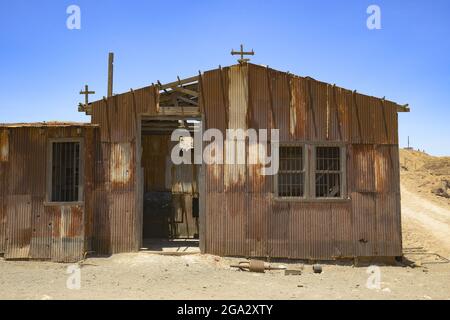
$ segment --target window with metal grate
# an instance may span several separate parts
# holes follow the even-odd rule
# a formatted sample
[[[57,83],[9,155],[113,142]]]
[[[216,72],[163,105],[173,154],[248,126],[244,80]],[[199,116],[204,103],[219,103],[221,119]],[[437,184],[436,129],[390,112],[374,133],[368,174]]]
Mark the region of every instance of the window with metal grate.
[[[279,165],[280,163],[277,179],[277,191],[279,197],[303,197],[305,190],[305,176],[304,155],[303,146],[280,146],[279,151]]]
[[[342,177],[341,158],[341,149],[338,147],[330,147],[318,146],[316,149],[315,160],[316,158],[315,173],[315,194],[317,198],[337,198],[341,197],[341,181]]]
[[[79,201],[80,173],[80,142],[52,142],[52,163],[51,167],[52,171],[51,182],[51,202],[75,202]]]

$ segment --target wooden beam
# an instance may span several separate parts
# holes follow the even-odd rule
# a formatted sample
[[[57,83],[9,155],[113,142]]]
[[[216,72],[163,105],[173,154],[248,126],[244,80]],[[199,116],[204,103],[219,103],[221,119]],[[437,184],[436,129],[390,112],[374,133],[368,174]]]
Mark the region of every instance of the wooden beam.
[[[180,85],[198,81],[199,76],[195,76],[189,78],[177,80],[177,81],[169,83],[162,85],[161,83],[160,88],[162,90],[172,88]]]
[[[171,87],[172,90],[176,91],[189,95],[196,97],[200,96],[199,95],[199,93],[195,91],[187,89],[183,87]]]
[[[197,102],[182,96],[179,96],[176,98],[180,99],[180,100],[193,105],[196,106],[198,106],[198,103]]]

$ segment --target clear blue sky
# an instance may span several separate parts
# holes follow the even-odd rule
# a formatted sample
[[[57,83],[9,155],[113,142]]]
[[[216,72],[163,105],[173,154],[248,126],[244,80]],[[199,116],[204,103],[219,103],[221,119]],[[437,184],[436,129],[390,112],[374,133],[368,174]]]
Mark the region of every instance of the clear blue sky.
[[[405,146],[409,134],[413,146],[436,155],[450,155],[450,0],[374,1],[251,1],[187,0],[183,1],[55,0],[32,1],[16,0],[0,0],[0,122],[46,121],[55,120],[90,121],[89,117],[77,112],[77,104],[83,99],[78,93],[86,82],[98,93],[90,99],[98,99],[106,94],[107,68],[107,55],[110,50],[115,52],[115,93],[148,85],[158,79],[163,82],[175,80],[177,75],[181,77],[194,75],[198,72],[235,63],[235,58],[228,53],[242,43],[256,51],[253,62],[332,83],[367,94],[386,98],[402,104],[409,103],[413,112],[400,115],[400,145]],[[375,3],[381,7],[382,30],[370,30],[366,27],[367,7]],[[71,3],[81,7],[81,30],[67,30],[66,25],[66,9]]]

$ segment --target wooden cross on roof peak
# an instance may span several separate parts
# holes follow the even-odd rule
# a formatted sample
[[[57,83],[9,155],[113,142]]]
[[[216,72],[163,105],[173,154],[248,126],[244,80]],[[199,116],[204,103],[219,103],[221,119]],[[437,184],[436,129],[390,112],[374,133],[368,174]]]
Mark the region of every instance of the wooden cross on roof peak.
[[[95,94],[95,91],[89,91],[89,89],[88,85],[85,85],[85,91],[80,91],[80,95],[85,95],[85,107],[87,107],[89,103],[89,95],[91,94]]]
[[[238,51],[234,51],[232,48],[231,55],[239,55],[242,57],[237,61],[241,64],[245,63],[251,60],[248,58],[244,58],[244,55],[253,55],[255,54],[253,50],[249,52],[245,52],[244,49],[243,45],[241,43],[240,49],[242,50]]]

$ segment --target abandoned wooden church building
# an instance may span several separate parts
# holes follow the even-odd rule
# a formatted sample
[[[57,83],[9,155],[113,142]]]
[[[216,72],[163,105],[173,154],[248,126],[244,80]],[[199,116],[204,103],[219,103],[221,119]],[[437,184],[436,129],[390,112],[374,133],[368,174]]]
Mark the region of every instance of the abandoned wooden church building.
[[[45,259],[61,262],[79,261],[88,251],[99,255],[138,251],[148,239],[198,239],[201,252],[224,256],[263,257],[322,260],[362,257],[394,257],[402,255],[399,173],[398,112],[408,112],[409,108],[390,101],[361,94],[309,78],[278,71],[243,60],[239,64],[199,73],[192,77],[164,84],[158,82],[147,87],[113,95],[112,90],[101,100],[80,105],[80,110],[91,116],[91,123],[64,123],[56,122],[0,125],[0,251],[6,259]],[[217,129],[225,135],[226,129],[279,129],[278,159],[280,168],[274,176],[261,174],[262,163],[231,164],[225,163],[173,164],[170,151],[177,142],[171,141],[171,133],[179,127],[189,131]],[[244,156],[248,159],[254,151],[246,143]],[[188,147],[182,152],[192,152],[192,141],[185,140]],[[213,152],[225,154],[226,144]]]

